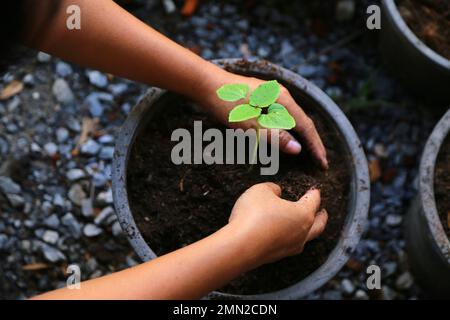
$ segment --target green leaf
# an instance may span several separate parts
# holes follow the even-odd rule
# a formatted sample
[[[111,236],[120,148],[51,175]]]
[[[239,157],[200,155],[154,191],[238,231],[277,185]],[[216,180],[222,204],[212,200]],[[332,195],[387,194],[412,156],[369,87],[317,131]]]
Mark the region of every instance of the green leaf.
[[[274,103],[278,99],[280,92],[280,86],[276,80],[271,80],[273,81],[268,81],[260,85],[254,90],[250,96],[250,104],[254,106],[262,107],[266,107]]]
[[[296,124],[295,119],[290,115],[288,111],[283,105],[276,103],[270,105],[268,109],[268,113],[260,115],[258,119],[258,123],[263,127],[271,129],[286,129],[288,130],[294,128]]]
[[[221,100],[228,101],[232,102],[237,101],[246,97],[249,91],[249,89],[248,85],[244,84],[226,84],[221,87],[216,91],[217,95]]]
[[[242,104],[235,107],[230,111],[229,116],[229,122],[238,122],[247,120],[258,117],[261,113],[262,110],[260,108],[254,107],[248,104]]]

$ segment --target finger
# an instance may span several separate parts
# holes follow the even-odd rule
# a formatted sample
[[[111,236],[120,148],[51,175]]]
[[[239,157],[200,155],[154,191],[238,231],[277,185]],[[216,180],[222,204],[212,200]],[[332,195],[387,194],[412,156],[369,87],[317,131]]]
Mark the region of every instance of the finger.
[[[299,133],[304,140],[306,146],[324,169],[328,169],[328,163],[326,154],[326,150],[320,137],[313,122],[306,114],[303,110],[293,99],[294,98],[289,97],[286,106],[293,117],[296,121],[295,131]]]
[[[281,196],[281,187],[278,185],[274,183],[270,182],[264,182],[266,183],[262,183],[255,185],[255,187],[260,188],[261,188],[266,191],[268,190],[274,194],[279,197]]]
[[[300,153],[302,148],[300,143],[288,132],[285,130],[261,130],[260,133],[262,139],[267,140],[270,144],[273,138],[278,138],[278,148],[283,152],[294,155]]]
[[[318,212],[314,220],[314,222],[307,236],[306,241],[309,241],[314,239],[318,237],[324,230],[326,226],[328,219],[328,214],[326,210],[322,208],[322,210]]]
[[[306,145],[313,155],[319,162],[323,169],[328,169],[328,162],[325,148],[321,139],[318,133],[313,121],[305,114],[305,115],[300,122],[300,124],[296,126],[295,130],[305,139]]]
[[[312,216],[312,218],[314,217],[315,213],[319,210],[321,201],[320,189],[312,188],[296,202],[295,202],[298,207],[300,207],[303,213],[306,213]]]

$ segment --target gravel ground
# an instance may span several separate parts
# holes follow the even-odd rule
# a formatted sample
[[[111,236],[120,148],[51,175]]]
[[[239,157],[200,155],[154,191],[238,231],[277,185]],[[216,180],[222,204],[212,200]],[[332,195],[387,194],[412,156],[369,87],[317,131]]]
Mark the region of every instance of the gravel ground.
[[[0,103],[0,298],[23,298],[64,285],[66,280],[65,271],[68,264],[76,263],[81,267],[82,279],[93,278],[134,265],[139,261],[123,235],[115,216],[112,201],[110,175],[115,132],[146,87],[129,81],[69,64],[43,53],[27,52],[20,64],[13,66],[0,80],[0,91],[15,79],[25,85],[20,93]],[[132,11],[146,22],[207,59],[232,57],[265,58],[301,74],[312,81],[332,97],[347,113],[363,143],[374,174],[369,224],[365,235],[349,263],[335,278],[308,298],[342,299],[419,299],[421,294],[408,270],[402,224],[408,205],[416,190],[416,173],[422,147],[438,116],[423,111],[426,107],[416,102],[383,70],[377,50],[376,33],[363,29],[366,5],[375,1],[358,1],[354,15],[346,7],[334,13],[330,5],[294,4],[279,6],[245,6],[236,1],[226,3],[207,2],[190,18],[181,18],[177,12],[168,14],[159,1],[136,1]],[[365,285],[367,276],[365,268],[371,264],[378,264],[382,270],[382,290],[368,291]],[[91,134],[86,139],[81,133],[87,131]]]

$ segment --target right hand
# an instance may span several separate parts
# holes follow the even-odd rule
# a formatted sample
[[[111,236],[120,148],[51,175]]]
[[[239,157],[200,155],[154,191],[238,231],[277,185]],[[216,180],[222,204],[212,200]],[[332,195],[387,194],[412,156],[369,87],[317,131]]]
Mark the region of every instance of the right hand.
[[[253,186],[244,192],[239,198],[235,204],[229,219],[229,227],[234,227],[235,231],[244,234],[244,238],[252,248],[251,252],[257,259],[256,264],[260,265],[276,261],[285,257],[302,253],[305,243],[315,238],[321,234],[325,227],[328,217],[326,210],[320,210],[320,190],[312,189],[297,201],[293,202],[280,198],[281,190],[279,186],[273,183],[262,183]]]

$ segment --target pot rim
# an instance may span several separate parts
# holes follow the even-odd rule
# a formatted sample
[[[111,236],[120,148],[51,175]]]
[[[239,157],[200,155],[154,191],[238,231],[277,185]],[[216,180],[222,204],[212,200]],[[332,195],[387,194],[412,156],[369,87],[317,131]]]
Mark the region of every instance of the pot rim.
[[[424,214],[432,237],[439,250],[450,265],[450,240],[445,231],[440,219],[436,203],[434,190],[435,172],[436,161],[442,144],[450,132],[450,108],[436,125],[426,144],[422,155],[419,172],[419,193],[422,204]]]
[[[319,288],[339,272],[355,249],[363,233],[367,221],[370,199],[370,182],[367,161],[360,141],[349,121],[338,106],[319,88],[296,73],[263,60],[251,61],[240,59],[222,59],[213,62],[234,72],[239,72],[241,66],[245,63],[245,71],[250,73],[263,74],[271,78],[283,80],[314,100],[327,116],[334,121],[337,129],[341,134],[345,143],[350,156],[349,160],[352,172],[351,191],[351,197],[349,205],[349,212],[340,238],[335,247],[326,260],[319,268],[302,280],[286,288],[274,292],[251,295],[236,295],[214,291],[207,296],[211,298],[258,299],[296,299],[301,298]],[[142,260],[146,261],[155,258],[156,254],[152,251],[143,238],[137,227],[129,207],[126,182],[127,166],[129,151],[135,137],[141,115],[147,111],[150,104],[160,98],[166,92],[159,89],[151,89],[138,103],[129,114],[118,135],[112,166],[112,177],[114,201],[119,221],[132,246]]]
[[[450,72],[450,60],[441,55],[426,45],[409,27],[401,15],[395,2],[395,0],[382,0],[383,5],[383,9],[387,12],[386,16],[390,19],[400,32],[404,35],[408,42],[426,57],[434,63],[445,69]]]

